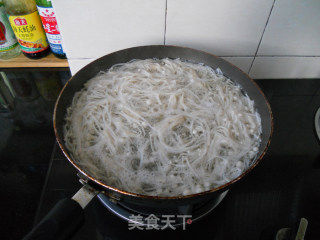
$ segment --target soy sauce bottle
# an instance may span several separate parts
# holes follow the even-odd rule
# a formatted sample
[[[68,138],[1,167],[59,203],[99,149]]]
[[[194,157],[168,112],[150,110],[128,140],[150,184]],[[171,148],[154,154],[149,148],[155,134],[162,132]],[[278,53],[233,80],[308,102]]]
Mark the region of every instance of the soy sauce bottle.
[[[49,45],[47,41],[45,33],[38,13],[36,4],[34,0],[4,0],[5,8],[7,14],[12,28],[18,41],[22,51],[24,55],[30,58],[36,59],[41,58],[45,56],[50,52]]]
[[[62,39],[57,22],[54,9],[53,9],[52,5],[51,0],[36,0],[36,3],[41,20],[50,46],[50,48],[53,54],[57,57],[62,59],[66,59],[66,55],[63,48]]]

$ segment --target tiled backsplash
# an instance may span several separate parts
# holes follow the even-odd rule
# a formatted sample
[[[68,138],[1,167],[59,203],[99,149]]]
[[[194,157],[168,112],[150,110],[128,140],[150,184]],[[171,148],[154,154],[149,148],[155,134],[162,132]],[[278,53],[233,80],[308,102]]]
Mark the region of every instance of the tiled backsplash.
[[[255,79],[272,78],[320,78],[320,0],[226,0],[222,1],[214,0],[114,0],[97,0],[90,2],[83,0],[53,0],[60,28],[65,45],[72,74],[90,62],[104,55],[118,50],[136,46],[164,44],[184,46],[206,51],[222,57],[242,69]]]
[[[221,1],[203,0],[167,0],[167,16],[166,39],[166,43],[170,45],[184,45],[214,53],[215,55],[224,56],[254,56],[260,40],[267,19],[273,4],[273,0],[265,0],[261,1],[253,0],[225,0]]]

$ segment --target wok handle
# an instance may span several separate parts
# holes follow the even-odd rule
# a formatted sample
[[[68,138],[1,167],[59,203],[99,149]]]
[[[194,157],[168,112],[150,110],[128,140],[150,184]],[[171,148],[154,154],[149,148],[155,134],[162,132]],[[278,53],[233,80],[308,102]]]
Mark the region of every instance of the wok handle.
[[[52,239],[59,240],[70,239],[70,236],[76,232],[82,225],[84,221],[84,211],[78,202],[72,199],[67,198],[59,201],[54,207],[29,234],[24,237],[23,240],[47,240]]]
[[[84,221],[84,209],[87,205],[98,193],[98,191],[87,184],[86,184],[70,199],[68,198],[60,200],[54,207],[38,225],[27,235],[22,239],[25,240],[68,240],[82,225]]]

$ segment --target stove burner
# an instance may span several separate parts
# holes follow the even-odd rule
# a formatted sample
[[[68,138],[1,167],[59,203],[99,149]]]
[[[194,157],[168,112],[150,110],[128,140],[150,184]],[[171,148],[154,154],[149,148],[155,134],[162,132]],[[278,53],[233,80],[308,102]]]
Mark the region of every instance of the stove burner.
[[[157,220],[157,226],[160,228],[165,227],[169,220],[171,226],[175,228],[177,227],[181,227],[185,228],[185,224],[188,223],[194,222],[202,218],[212,212],[224,198],[229,190],[227,190],[221,194],[218,199],[215,198],[191,205],[187,205],[176,207],[170,207],[162,208],[156,207],[142,206],[126,203],[122,203],[120,202],[116,204],[110,201],[108,197],[102,193],[97,196],[101,203],[114,214],[124,220],[130,223],[137,224],[144,227],[149,227],[150,223],[150,220]]]

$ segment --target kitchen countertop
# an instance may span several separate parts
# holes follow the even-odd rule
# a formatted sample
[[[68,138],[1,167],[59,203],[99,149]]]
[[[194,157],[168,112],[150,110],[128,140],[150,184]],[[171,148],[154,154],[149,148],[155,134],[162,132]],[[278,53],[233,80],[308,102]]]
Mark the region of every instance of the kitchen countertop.
[[[316,239],[320,234],[320,157],[320,147],[314,129],[314,116],[316,111],[320,106],[320,79],[307,80],[309,79],[283,80],[256,80],[270,102],[274,117],[274,131],[270,146],[266,155],[259,165],[245,178],[233,187],[219,206],[208,216],[197,222],[193,223],[184,230],[174,230],[170,231],[158,230],[156,234],[152,231],[144,230],[128,230],[128,224],[117,218],[101,205],[96,198],[86,207],[86,221],[84,227],[71,239],[75,240],[86,239],[103,239],[147,238],[160,239],[168,236],[178,238],[191,239],[197,237],[201,233],[211,239],[274,239],[276,232],[282,228],[296,228],[301,218],[306,218],[309,222],[306,239]],[[0,204],[8,209],[0,218],[1,229],[5,229],[5,239],[20,239],[31,227],[32,223],[38,222],[54,205],[59,199],[71,197],[81,186],[76,175],[76,171],[64,157],[54,140],[53,131],[49,125],[37,128],[42,131],[17,131],[20,127],[11,123],[11,133],[3,129],[3,122],[11,122],[7,119],[1,121],[1,141],[5,143],[6,147],[2,149],[0,144],[1,162],[0,168],[2,181],[0,183],[1,188],[6,190],[1,196]],[[98,222],[94,221],[99,217],[105,220]],[[108,238],[100,237],[104,234],[108,234]],[[7,144],[9,140],[18,143]],[[22,171],[24,176],[19,177]]]

